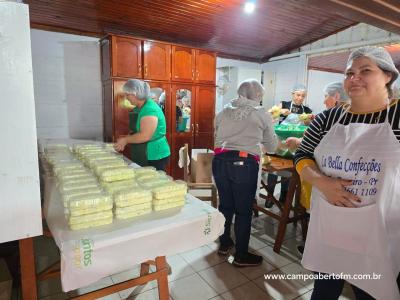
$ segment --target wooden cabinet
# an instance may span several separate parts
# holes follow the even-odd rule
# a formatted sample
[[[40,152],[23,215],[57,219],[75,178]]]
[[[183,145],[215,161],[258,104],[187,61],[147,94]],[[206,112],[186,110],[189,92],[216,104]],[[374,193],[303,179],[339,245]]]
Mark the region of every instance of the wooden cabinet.
[[[148,41],[144,41],[143,49],[144,65],[143,79],[160,80],[170,80],[171,76],[171,45],[160,43]]]
[[[111,71],[112,77],[137,78],[142,78],[142,40],[133,39],[128,37],[112,36],[111,39]]]
[[[195,82],[199,83],[214,84],[215,84],[216,68],[216,54],[214,53],[202,50],[195,50],[196,62],[196,67]]]
[[[195,50],[191,48],[173,45],[172,48],[172,80],[177,81],[186,82],[190,82],[194,81],[195,71]]]
[[[197,50],[190,48],[179,46],[172,46],[172,81],[189,82],[193,82],[205,84],[215,84],[216,68],[216,57],[215,53],[210,52],[202,50]]]
[[[103,120],[104,126],[103,137],[104,141],[109,142],[116,142],[119,137],[123,136],[128,135],[130,131],[129,126],[129,111],[126,109],[121,107],[121,103],[124,99],[124,95],[122,92],[122,87],[127,80],[113,79],[103,83]],[[126,157],[130,158],[130,151],[128,146],[123,152]]]
[[[194,148],[202,148],[213,149],[214,145],[214,129],[215,107],[215,86],[206,86],[200,85],[196,87],[195,109],[194,120]]]
[[[185,143],[189,143],[189,148],[213,148],[214,138],[215,90],[216,54],[211,52],[178,45],[172,45],[162,42],[146,41],[126,36],[111,35],[101,40],[103,103],[104,140],[108,142],[115,142],[120,136],[129,134],[129,111],[121,107],[120,103],[123,99],[122,86],[129,79],[144,79],[150,86],[150,98],[159,103],[166,117],[167,129],[166,135],[171,149],[170,163],[166,170],[176,179],[183,178],[183,170],[178,167],[179,150]],[[128,147],[123,153],[130,158],[130,151]]]
[[[189,148],[202,148],[213,149],[214,143],[214,128],[215,104],[215,86],[196,85],[186,84],[173,84],[171,89],[172,105],[172,115],[172,141],[173,157],[171,157],[172,169],[172,176],[175,178],[182,178],[184,172],[177,167],[179,158],[179,150],[185,143],[189,144]]]

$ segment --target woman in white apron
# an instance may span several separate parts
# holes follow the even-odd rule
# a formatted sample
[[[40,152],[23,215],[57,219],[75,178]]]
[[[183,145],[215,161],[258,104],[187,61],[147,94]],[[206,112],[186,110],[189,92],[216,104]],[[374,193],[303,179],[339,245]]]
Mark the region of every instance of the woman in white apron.
[[[315,281],[313,293],[311,299],[339,299],[345,280],[351,283],[357,299],[378,299],[391,300],[400,299],[399,289],[396,280],[400,270],[400,127],[400,101],[390,101],[392,85],[399,73],[385,49],[378,47],[363,47],[352,52],[347,63],[344,86],[351,100],[351,104],[325,111],[317,116],[308,129],[295,157],[296,167],[301,177],[313,185],[311,204],[311,216],[302,263],[304,267],[315,272],[318,277]]]

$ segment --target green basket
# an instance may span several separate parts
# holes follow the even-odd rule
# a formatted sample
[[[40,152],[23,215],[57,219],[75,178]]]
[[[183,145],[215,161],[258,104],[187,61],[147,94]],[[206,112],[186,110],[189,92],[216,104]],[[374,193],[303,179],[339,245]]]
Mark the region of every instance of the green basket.
[[[304,133],[307,128],[307,126],[303,125],[293,125],[290,124],[286,125],[276,125],[274,126],[274,130],[277,136],[282,139],[286,139],[290,137],[292,137],[301,138],[304,134]]]

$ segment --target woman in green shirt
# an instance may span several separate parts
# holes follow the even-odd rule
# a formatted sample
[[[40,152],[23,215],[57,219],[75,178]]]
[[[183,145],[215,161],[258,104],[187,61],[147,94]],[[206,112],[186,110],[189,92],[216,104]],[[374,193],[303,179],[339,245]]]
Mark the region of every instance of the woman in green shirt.
[[[170,154],[170,149],[166,137],[166,122],[165,117],[159,105],[150,98],[150,87],[146,82],[135,79],[131,79],[126,82],[122,88],[125,96],[135,107],[129,116],[129,124],[132,134],[119,138],[114,146],[117,151],[123,151],[127,144],[131,144],[131,160],[141,166],[153,166],[158,170],[164,170],[168,162]]]

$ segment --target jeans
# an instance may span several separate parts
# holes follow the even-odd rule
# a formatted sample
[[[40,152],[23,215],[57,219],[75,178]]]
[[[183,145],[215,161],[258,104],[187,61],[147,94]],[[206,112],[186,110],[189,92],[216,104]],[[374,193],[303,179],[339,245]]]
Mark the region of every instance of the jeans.
[[[247,158],[239,157],[239,151],[230,151],[213,156],[212,168],[213,174],[218,191],[220,201],[219,210],[224,216],[226,220],[224,232],[220,237],[220,245],[229,246],[233,244],[231,236],[231,227],[233,216],[235,214],[235,220],[234,229],[236,240],[236,255],[239,256],[247,254],[251,228],[252,210],[257,188],[259,164],[253,157],[248,156]]]
[[[165,171],[165,169],[169,161],[169,156],[158,160],[148,160],[147,164],[149,165],[147,166],[152,166],[156,168],[156,170],[160,170]]]
[[[345,281],[342,279],[335,279],[316,279],[314,283],[314,289],[310,300],[338,300],[342,292]],[[376,299],[364,291],[353,285],[351,285],[354,293],[357,300],[373,300]]]

